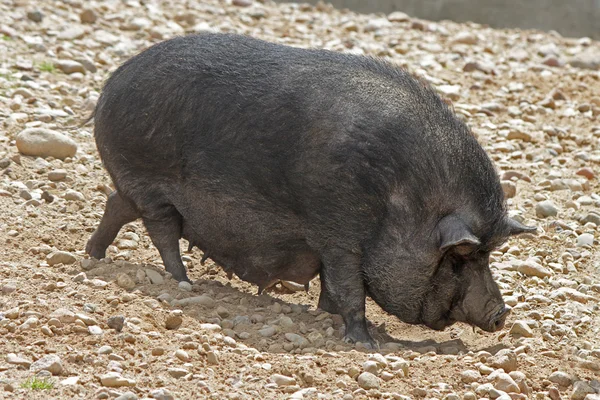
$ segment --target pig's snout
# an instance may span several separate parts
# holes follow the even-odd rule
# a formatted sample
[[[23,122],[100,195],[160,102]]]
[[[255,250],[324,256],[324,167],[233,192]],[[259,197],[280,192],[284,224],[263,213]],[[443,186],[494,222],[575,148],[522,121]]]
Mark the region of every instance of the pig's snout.
[[[508,307],[504,306],[493,315],[489,323],[489,327],[486,330],[490,332],[495,332],[500,330],[504,327],[506,319],[511,309]]]

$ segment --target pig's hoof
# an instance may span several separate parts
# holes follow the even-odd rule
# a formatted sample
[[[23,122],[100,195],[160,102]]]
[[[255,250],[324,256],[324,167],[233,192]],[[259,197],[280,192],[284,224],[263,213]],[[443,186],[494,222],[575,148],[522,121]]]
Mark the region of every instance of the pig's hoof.
[[[370,338],[366,340],[356,340],[346,335],[343,339],[345,343],[352,344],[360,344],[364,348],[368,350],[378,350],[380,349],[379,344],[378,342]]]
[[[171,273],[171,277],[175,280],[179,282],[186,281],[184,282],[192,283],[185,272],[183,273],[179,273],[175,274]],[[171,272],[169,271],[167,270],[167,272]]]
[[[105,249],[97,249],[99,248],[93,244],[95,243],[91,240],[89,240],[86,245],[85,251],[89,256],[98,260],[105,258]]]
[[[355,344],[359,342],[363,344],[365,348],[371,349],[378,348],[377,343],[370,335],[367,330],[358,329],[354,330],[346,331],[346,335],[343,337],[344,342],[351,344]]]

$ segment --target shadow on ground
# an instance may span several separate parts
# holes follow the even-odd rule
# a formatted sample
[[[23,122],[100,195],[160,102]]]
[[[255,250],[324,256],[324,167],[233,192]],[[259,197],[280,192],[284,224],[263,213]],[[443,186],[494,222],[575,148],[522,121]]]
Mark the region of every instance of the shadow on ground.
[[[293,292],[280,285],[271,288],[258,295],[256,287],[234,277],[230,282],[219,266],[209,263],[206,267],[188,266],[189,274],[193,282],[190,291],[183,290],[160,266],[149,264],[137,264],[125,261],[90,260],[83,262],[88,279],[98,278],[116,284],[120,274],[126,274],[136,282],[136,286],[128,291],[136,293],[141,307],[152,314],[152,330],[166,330],[164,321],[173,309],[181,309],[185,316],[191,317],[196,323],[186,325],[191,329],[203,330],[200,324],[218,324],[222,334],[233,337],[236,341],[259,350],[274,353],[312,354],[324,351],[349,351],[353,349],[366,352],[374,351],[359,345],[355,346],[343,342],[343,322],[340,315],[333,315],[316,309],[320,285],[317,278],[312,283],[308,293],[303,291]],[[464,340],[455,336],[469,332],[471,328],[457,329],[453,332],[436,332],[426,328],[404,324],[381,310],[373,311],[375,305],[371,304],[371,314],[375,314],[374,322],[370,322],[370,331],[380,345],[379,352],[386,353],[411,350],[421,353],[456,354],[484,350],[493,354],[506,346],[500,344],[490,344],[491,338],[479,335],[479,340]],[[156,284],[151,283],[148,270],[157,272],[164,282]],[[124,313],[126,318],[130,317],[125,308]]]

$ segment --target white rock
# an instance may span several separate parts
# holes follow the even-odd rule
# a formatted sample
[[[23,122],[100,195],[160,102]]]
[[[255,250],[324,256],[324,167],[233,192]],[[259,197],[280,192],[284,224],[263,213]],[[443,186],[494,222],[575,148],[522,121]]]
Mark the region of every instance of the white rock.
[[[68,252],[64,251],[57,251],[50,254],[46,257],[46,262],[51,266],[58,264],[62,264],[67,265],[75,263],[77,259],[74,255]]]
[[[99,326],[95,325],[92,325],[88,327],[89,333],[93,335],[102,335],[103,331]]]
[[[27,368],[29,368],[32,363],[33,362],[24,358],[20,357],[13,353],[9,353],[6,357],[6,362],[10,364],[18,365]]]
[[[544,218],[552,216],[557,216],[558,212],[558,209],[551,200],[545,200],[536,204],[536,215],[541,218]]]
[[[221,326],[217,324],[207,323],[202,323],[204,324],[200,324],[200,329],[202,330],[214,332],[219,332],[222,330]]]
[[[76,318],[74,313],[71,311],[67,309],[63,308],[59,308],[50,314],[49,318],[53,318],[58,319],[61,323],[66,324],[68,324],[74,322]]]
[[[69,26],[64,30],[60,32],[57,36],[58,39],[71,41],[72,40],[79,39],[85,35],[85,31],[84,29],[80,27],[75,25],[76,26],[70,25],[72,26]]]
[[[219,359],[218,354],[214,351],[211,351],[207,352],[207,360],[209,363],[210,364],[216,365],[219,363]]]
[[[103,280],[96,278],[89,280],[89,283],[92,287],[100,289],[104,288],[109,285],[109,283]]]
[[[61,381],[60,380],[60,385],[65,386],[69,386],[76,385],[80,379],[79,376],[72,376],[74,377],[69,377]]]
[[[82,193],[72,189],[70,189],[66,191],[64,195],[64,199],[68,201],[78,201],[82,202],[86,200],[84,195]]]
[[[369,372],[364,372],[359,375],[357,379],[358,385],[362,388],[366,390],[374,389],[378,389],[380,386],[379,379],[373,374]]]
[[[369,372],[373,374],[376,374],[378,371],[378,365],[375,361],[369,360],[365,362],[364,362],[362,367],[364,371]]]
[[[103,386],[112,387],[135,386],[136,383],[135,380],[122,377],[118,372],[109,372],[100,377],[101,383]]]
[[[586,246],[593,246],[594,242],[594,237],[592,234],[588,233],[584,233],[580,235],[579,235],[577,239],[577,246],[581,247]]]
[[[64,169],[57,169],[49,172],[48,173],[48,179],[51,181],[60,181],[64,180],[67,176],[67,171]]]
[[[24,331],[29,330],[38,326],[40,320],[36,317],[30,317],[22,323],[19,327],[19,331]]]
[[[94,325],[98,325],[98,322],[93,318],[83,313],[76,313],[75,316],[75,318],[80,320],[86,324],[88,326]]]
[[[509,349],[502,349],[489,359],[490,365],[496,368],[502,368],[506,373],[511,372],[517,370],[518,366],[517,356],[516,356],[515,352]]]
[[[494,385],[497,390],[503,391],[508,393],[512,392],[516,393],[520,393],[519,387],[515,381],[511,378],[511,376],[506,373],[501,373],[496,376],[495,381],[495,385]]]
[[[84,74],[87,72],[83,64],[73,60],[59,60],[54,63],[56,68],[67,74],[72,74],[78,72]]]
[[[547,277],[553,275],[550,269],[544,267],[537,262],[532,259],[528,259],[528,260],[522,263],[517,267],[517,271],[525,275],[530,276],[535,276],[541,278]]]
[[[168,368],[167,371],[171,376],[177,379],[181,378],[187,375],[190,372],[186,369],[182,368]]]
[[[192,285],[188,282],[186,281],[182,281],[178,283],[178,286],[179,290],[189,292],[193,291],[192,290]]]
[[[20,153],[26,155],[42,157],[52,157],[60,159],[64,159],[68,157],[73,157],[77,151],[77,143],[70,138],[56,131],[42,128],[29,128],[20,132],[16,138],[16,144]]]
[[[473,370],[466,370],[462,372],[461,372],[460,376],[462,382],[467,383],[478,382],[482,377],[479,371]]]
[[[396,360],[390,363],[390,367],[392,371],[399,371],[399,370],[403,371],[404,375],[408,377],[409,369],[409,365],[408,361],[401,359],[400,360]]]
[[[59,356],[52,354],[39,359],[32,364],[31,363],[30,370],[36,373],[43,370],[47,371],[54,375],[59,375],[63,370],[62,362]]]
[[[510,334],[513,335],[528,337],[532,337],[533,335],[533,331],[525,321],[518,320],[514,322],[514,323],[510,330]]]
[[[191,358],[188,353],[185,350],[179,349],[175,351],[175,357],[182,361],[187,362],[188,362],[192,359]]]
[[[294,378],[292,377],[287,376],[278,374],[273,374],[270,378],[271,381],[275,383],[279,386],[290,386],[295,384],[296,382]]]
[[[102,355],[106,354],[110,354],[113,352],[113,348],[110,346],[107,345],[100,347],[97,352],[98,354]]]

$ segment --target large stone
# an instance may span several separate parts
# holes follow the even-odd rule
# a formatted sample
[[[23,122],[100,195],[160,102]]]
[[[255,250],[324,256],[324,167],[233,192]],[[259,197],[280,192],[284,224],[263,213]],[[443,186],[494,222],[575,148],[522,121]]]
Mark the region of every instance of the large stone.
[[[85,30],[82,28],[78,26],[72,26],[60,32],[57,36],[58,39],[63,40],[75,40],[81,38],[85,35]]]
[[[72,264],[76,262],[76,257],[72,254],[68,252],[62,251],[57,251],[48,255],[46,259],[47,263],[51,266],[58,264],[62,264],[67,265]]]
[[[510,330],[510,334],[515,336],[532,337],[533,335],[533,331],[526,322],[527,321],[516,320]],[[505,389],[501,389],[499,390],[503,390]]]
[[[573,376],[572,376],[568,373],[561,371],[555,371],[549,376],[548,380],[551,382],[558,384],[560,386],[564,387],[568,387],[572,385],[574,380]]]
[[[479,371],[473,370],[465,370],[460,374],[461,382],[469,384],[474,382],[478,382],[482,377]]]
[[[538,203],[535,208],[536,212],[536,215],[541,218],[544,218],[552,216],[557,216],[558,212],[558,210],[554,203],[549,200],[545,200]]]
[[[362,388],[366,390],[374,389],[378,389],[380,386],[379,379],[373,374],[369,372],[364,372],[359,375],[357,379],[358,385]]]
[[[60,357],[56,355],[52,354],[35,361],[30,367],[30,370],[35,373],[42,371],[47,371],[54,375],[58,375],[62,373],[63,369],[62,363]]]
[[[187,375],[189,372],[187,369],[183,368],[168,368],[167,371],[173,378],[178,379],[183,377]]]
[[[67,309],[63,308],[59,308],[50,314],[49,317],[51,319],[56,319],[62,323],[63,324],[69,324],[74,322],[76,318],[74,313],[71,311]]]
[[[77,151],[77,144],[70,138],[56,131],[42,128],[27,128],[19,133],[16,138],[16,144],[19,152],[25,155],[41,157],[52,157],[60,159],[64,159],[75,155]]]
[[[508,393],[514,392],[515,393],[519,393],[520,389],[516,382],[512,378],[509,374],[505,373],[501,373],[496,376],[494,387],[498,390]]]
[[[59,60],[54,63],[56,68],[67,74],[72,74],[78,72],[84,74],[87,72],[83,64],[73,60]]]
[[[277,374],[273,374],[270,379],[279,386],[290,386],[295,385],[296,381],[293,377]]]
[[[593,246],[594,242],[594,238],[593,234],[588,233],[584,233],[580,235],[579,235],[577,239],[577,245],[578,247],[589,246]]]
[[[31,366],[32,363],[33,362],[22,357],[20,357],[13,353],[9,353],[6,357],[6,361],[7,363],[16,365],[28,368]]]
[[[122,377],[118,372],[109,372],[100,377],[101,383],[103,386],[110,387],[114,387],[135,386],[136,383],[135,380]]]
[[[552,275],[552,273],[549,269],[544,267],[532,259],[528,259],[528,260],[518,265],[517,271],[525,275],[529,276],[533,276],[541,278],[547,277]]]
[[[517,357],[514,351],[507,349],[503,349],[498,351],[494,356],[490,358],[490,365],[496,368],[502,368],[506,373],[511,372],[517,370],[518,366]]]
[[[594,394],[595,392],[594,388],[584,381],[578,381],[574,383],[573,390],[571,394],[571,400],[584,400],[588,394]]]
[[[108,318],[107,323],[108,326],[118,332],[121,332],[124,326],[125,318],[126,317],[119,315],[115,315],[117,316],[112,316]]]

